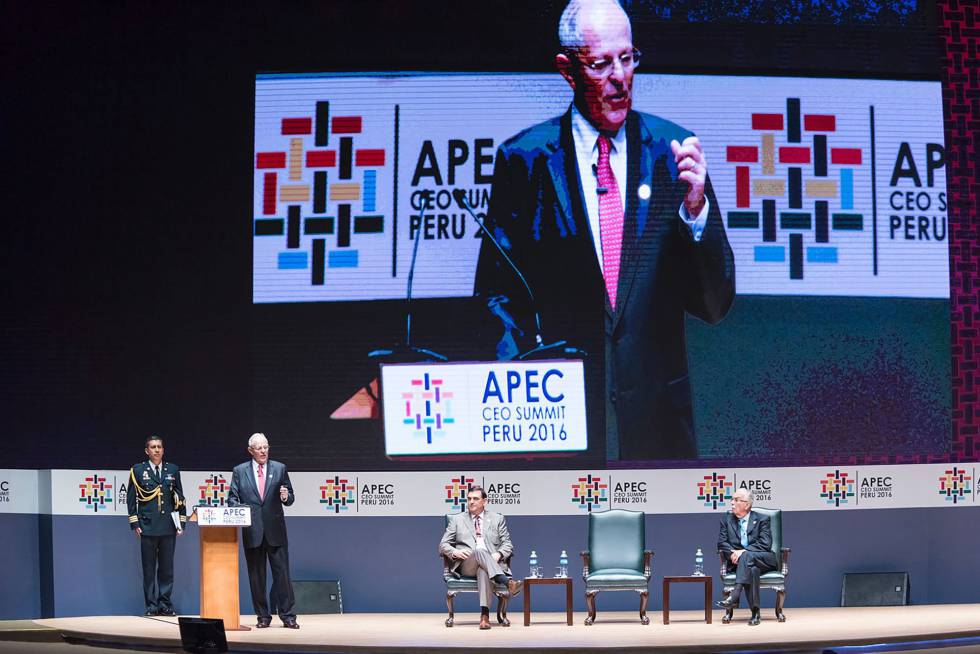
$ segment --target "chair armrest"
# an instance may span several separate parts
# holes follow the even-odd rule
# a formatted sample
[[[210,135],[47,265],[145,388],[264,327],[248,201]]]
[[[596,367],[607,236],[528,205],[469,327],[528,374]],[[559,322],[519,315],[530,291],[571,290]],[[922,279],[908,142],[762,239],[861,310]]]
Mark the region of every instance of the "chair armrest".
[[[652,572],[652,558],[654,554],[652,550],[644,550],[643,554],[644,574],[648,581],[651,576]]]
[[[788,561],[791,551],[791,549],[787,547],[783,547],[781,550],[781,572],[784,577],[788,575]]]
[[[590,566],[590,551],[581,551],[580,555],[583,561],[583,571],[582,575],[584,580],[588,578]]]
[[[443,577],[448,578],[452,574],[450,570],[452,565],[450,557],[445,555],[440,555],[443,561]]]

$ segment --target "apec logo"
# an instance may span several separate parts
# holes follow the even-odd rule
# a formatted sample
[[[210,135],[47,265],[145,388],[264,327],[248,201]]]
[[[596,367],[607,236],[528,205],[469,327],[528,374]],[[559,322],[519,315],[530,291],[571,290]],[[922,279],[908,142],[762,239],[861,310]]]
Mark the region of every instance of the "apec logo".
[[[855,497],[855,483],[853,474],[836,469],[832,472],[826,473],[820,480],[820,492],[819,496],[824,499],[826,504],[838,507],[842,505],[849,504],[850,500]]]
[[[894,485],[892,476],[867,476],[862,477],[859,489],[859,497],[861,500],[890,499],[893,495]]]
[[[599,475],[589,474],[579,478],[571,484],[571,500],[578,508],[590,513],[594,510],[598,510],[608,505],[608,492],[609,484]]]
[[[612,482],[612,502],[617,505],[628,504],[645,504],[648,498],[647,483],[643,481],[628,480]]]
[[[443,502],[448,505],[450,510],[454,510],[458,509],[461,512],[466,509],[466,496],[470,488],[475,483],[475,478],[462,474],[452,478],[448,484],[443,486],[444,495]]]
[[[734,482],[728,479],[728,475],[712,472],[711,474],[703,476],[701,480],[697,482],[697,498],[705,507],[716,511],[719,507],[724,508],[728,502],[732,499]]]
[[[432,444],[434,438],[446,437],[447,429],[456,423],[453,414],[453,406],[454,392],[445,388],[444,379],[432,376],[427,372],[420,377],[410,380],[410,390],[402,392],[401,397],[405,404],[404,416],[401,423],[411,430],[417,438],[425,438],[426,444]]]
[[[508,505],[513,506],[521,504],[521,484],[518,482],[489,482],[486,488],[489,503],[495,505]]]
[[[753,248],[753,262],[759,266],[783,266],[791,280],[804,280],[804,265],[832,265],[838,263],[839,248],[831,239],[841,233],[865,231],[867,217],[855,210],[855,173],[864,163],[862,149],[846,142],[841,145],[836,115],[803,113],[801,98],[786,98],[785,113],[751,113],[751,130],[759,139],[758,144],[726,146],[726,161],[735,165],[736,210],[727,213],[727,228],[758,231],[761,242]]]
[[[100,511],[114,510],[114,492],[115,478],[110,481],[108,477],[93,473],[91,475],[84,477],[78,485],[79,495],[78,501],[83,505],[84,509],[96,513]]]
[[[773,502],[773,484],[771,479],[758,478],[756,479],[743,479],[736,485],[739,490],[743,489],[751,492],[753,497],[754,501]]]
[[[396,504],[395,499],[395,485],[391,483],[366,483],[361,485],[359,501],[360,506],[393,506]]]
[[[228,496],[230,488],[230,485],[222,473],[213,473],[206,478],[203,484],[198,487],[199,493],[198,504],[205,506],[222,507],[227,505]]]
[[[968,497],[972,497],[973,491],[973,477],[969,471],[957,466],[953,466],[952,468],[945,470],[938,480],[938,486],[939,494],[944,498],[946,502],[957,504],[963,501]]]
[[[530,367],[523,370],[509,370],[499,375],[492,370],[487,376],[482,397],[482,435],[484,443],[519,443],[526,440],[529,444],[567,441],[568,437],[565,421],[566,411],[564,384],[564,374],[561,369],[551,368],[544,370]]]
[[[271,259],[262,265],[262,270],[281,287],[290,285],[295,292],[329,286],[337,276],[329,272],[362,268],[361,249],[383,246],[392,240],[384,212],[379,211],[378,201],[386,196],[378,193],[379,175],[387,175],[385,148],[354,148],[355,137],[362,139],[364,116],[331,116],[330,103],[324,100],[314,102],[311,114],[283,117],[275,123],[277,129],[262,134],[264,146],[274,149],[256,152],[255,165],[256,198],[260,197],[253,226],[255,249]],[[305,270],[309,271],[302,283],[294,273]],[[331,136],[336,140],[330,145]]]
[[[323,484],[319,486],[320,497],[318,501],[330,512],[337,514],[345,512],[352,506],[356,506],[356,482],[335,475],[325,479]]]

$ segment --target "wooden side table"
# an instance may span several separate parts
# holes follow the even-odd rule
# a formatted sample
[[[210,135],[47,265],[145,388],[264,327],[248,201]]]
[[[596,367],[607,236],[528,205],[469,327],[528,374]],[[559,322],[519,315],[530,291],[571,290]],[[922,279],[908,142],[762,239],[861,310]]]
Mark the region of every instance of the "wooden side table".
[[[566,592],[566,621],[568,626],[573,625],[572,603],[573,601],[572,597],[573,587],[571,578],[525,578],[523,590],[524,594],[524,626],[530,626],[531,608],[531,595],[532,587],[536,585],[564,585]]]
[[[669,624],[670,586],[671,583],[700,583],[704,584],[704,595],[705,621],[708,625],[712,623],[712,603],[711,605],[713,583],[711,576],[707,575],[701,576],[665,576],[663,579],[663,625]]]

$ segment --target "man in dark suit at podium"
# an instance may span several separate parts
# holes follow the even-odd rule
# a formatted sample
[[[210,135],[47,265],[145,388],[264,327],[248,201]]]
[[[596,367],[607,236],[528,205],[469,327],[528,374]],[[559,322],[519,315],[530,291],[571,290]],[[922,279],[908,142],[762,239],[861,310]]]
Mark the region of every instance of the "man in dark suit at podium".
[[[126,495],[130,527],[140,540],[143,586],[147,616],[161,615],[168,616],[176,615],[171,600],[174,577],[173,571],[176,536],[183,533],[183,527],[186,521],[186,507],[178,465],[163,461],[164,447],[162,438],[154,435],[145,439],[145,452],[148,459],[137,464],[131,468]]]
[[[735,587],[727,598],[716,603],[718,607],[727,609],[737,607],[743,587],[747,589],[751,615],[748,625],[760,624],[760,578],[762,574],[776,569],[778,561],[775,553],[771,551],[772,541],[770,522],[767,516],[751,511],[753,500],[751,492],[745,489],[738,489],[733,496],[731,512],[722,517],[718,545],[719,551],[724,553],[727,559],[727,570],[736,572]]]
[[[285,464],[269,459],[269,442],[263,433],[254,433],[248,441],[248,450],[253,459],[234,467],[229,493],[229,505],[251,507],[251,526],[243,528],[243,543],[253,604],[257,617],[257,628],[268,628],[272,622],[266,591],[266,560],[272,569],[272,596],[280,618],[286,628],[299,629],[294,610],[294,598],[288,567],[288,545],[283,506],[293,505],[295,497]]]
[[[574,93],[568,112],[532,127],[505,141],[497,151],[487,225],[526,277],[537,301],[536,305],[487,238],[481,248],[474,291],[502,321],[506,331],[497,348],[498,358],[510,358],[532,345],[534,309],[540,311],[544,331],[588,352],[585,363],[590,435],[606,432],[606,458],[632,460],[695,458],[697,454],[685,337],[686,313],[713,324],[725,317],[735,294],[734,262],[700,142],[690,131],[664,119],[632,110],[633,74],[642,54],[634,46],[629,18],[615,0],[572,0],[561,15],[556,66]],[[691,97],[691,104],[703,108],[705,99]],[[565,356],[561,349],[548,353],[555,358]]]

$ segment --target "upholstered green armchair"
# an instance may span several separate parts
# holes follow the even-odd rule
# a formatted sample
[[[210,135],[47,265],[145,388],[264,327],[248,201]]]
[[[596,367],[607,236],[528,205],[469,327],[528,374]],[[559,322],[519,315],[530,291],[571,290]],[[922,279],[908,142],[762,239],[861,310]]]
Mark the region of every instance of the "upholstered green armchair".
[[[448,611],[448,616],[445,622],[446,627],[454,627],[454,601],[457,593],[478,593],[478,583],[475,576],[462,576],[458,579],[451,573],[452,561],[449,557],[442,555],[443,563],[443,576],[446,586],[446,600]],[[493,591],[497,598],[497,622],[504,626],[510,626],[510,622],[507,616],[507,605],[511,597],[507,585],[494,583]],[[445,526],[448,526],[449,522],[455,514],[448,514],[445,518]],[[502,560],[509,568],[511,556],[509,556]]]
[[[778,563],[777,570],[762,574],[760,578],[760,589],[770,589],[776,592],[775,614],[779,622],[785,622],[786,618],[783,613],[786,581],[788,574],[788,561],[791,550],[787,547],[783,547],[782,532],[782,511],[778,509],[770,509],[754,506],[751,510],[763,515],[769,517],[772,540],[771,550],[776,554]],[[724,552],[719,551],[721,566],[720,575],[723,586],[723,592],[726,597],[734,590],[735,578],[735,571],[729,572],[727,566],[727,558]],[[734,608],[729,608],[721,621],[726,624],[730,623],[732,619]]]
[[[595,595],[601,591],[633,591],[640,594],[640,622],[645,625],[650,623],[646,613],[648,599],[648,590],[653,552],[645,549],[645,516],[643,512],[620,510],[610,510],[589,515],[588,551],[581,552],[584,567],[583,573],[586,589],[586,600],[589,614],[584,625],[593,625],[596,616]]]

